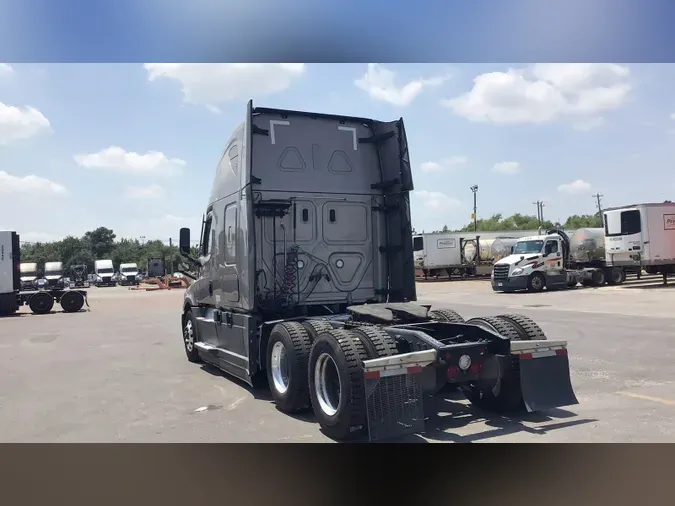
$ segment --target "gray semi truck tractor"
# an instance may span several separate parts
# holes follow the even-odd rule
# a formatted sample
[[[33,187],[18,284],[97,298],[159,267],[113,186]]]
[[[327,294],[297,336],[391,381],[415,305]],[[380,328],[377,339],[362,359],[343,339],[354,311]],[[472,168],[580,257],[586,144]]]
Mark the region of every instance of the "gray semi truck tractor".
[[[203,220],[199,256],[190,256],[191,230],[180,229],[180,252],[197,274],[194,283],[186,290],[180,319],[185,353],[190,362],[207,362],[255,387],[260,379],[268,384],[277,407],[288,414],[311,409],[325,434],[339,441],[361,434],[374,441],[424,431],[423,399],[449,384],[458,387],[473,404],[497,412],[546,410],[577,403],[570,380],[566,341],[548,339],[536,323],[519,314],[463,319],[458,313],[417,302],[409,198],[413,185],[404,120],[386,122],[363,118],[254,107],[249,101],[245,119],[229,139],[219,162]]]

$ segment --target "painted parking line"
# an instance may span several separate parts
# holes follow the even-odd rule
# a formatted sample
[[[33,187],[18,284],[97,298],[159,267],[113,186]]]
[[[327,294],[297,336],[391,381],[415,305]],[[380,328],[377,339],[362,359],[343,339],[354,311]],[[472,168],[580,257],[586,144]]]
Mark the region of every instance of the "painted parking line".
[[[617,394],[638,399],[646,400],[662,404],[664,405],[675,406],[675,401],[652,396],[643,395],[629,392],[616,392]]]

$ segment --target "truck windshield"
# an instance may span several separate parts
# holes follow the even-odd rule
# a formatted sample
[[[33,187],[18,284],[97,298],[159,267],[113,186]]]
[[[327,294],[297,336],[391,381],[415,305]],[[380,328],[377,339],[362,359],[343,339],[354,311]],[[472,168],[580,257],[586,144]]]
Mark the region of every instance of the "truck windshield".
[[[620,236],[637,234],[641,232],[641,218],[640,211],[636,209],[632,210],[622,211],[620,215],[620,227],[612,226],[617,224],[611,222],[614,220],[609,220],[607,214],[605,216],[605,232],[606,236]]]
[[[25,271],[21,272],[21,277],[37,277],[37,275],[36,271]]]
[[[122,268],[121,271],[123,273],[135,273],[137,270],[137,268],[133,267],[124,267],[126,268]]]
[[[109,274],[113,273],[113,269],[111,268],[100,268],[102,269],[98,269],[98,273],[101,274]]]
[[[424,249],[424,241],[423,237],[419,236],[413,238],[413,250],[414,252],[421,251]]]
[[[49,275],[51,276],[58,275],[62,275],[62,273],[63,273],[61,269],[57,269],[55,270],[47,270],[45,271],[45,275]]]
[[[513,249],[513,254],[531,254],[540,253],[544,244],[543,240],[532,240],[528,241],[518,241]]]

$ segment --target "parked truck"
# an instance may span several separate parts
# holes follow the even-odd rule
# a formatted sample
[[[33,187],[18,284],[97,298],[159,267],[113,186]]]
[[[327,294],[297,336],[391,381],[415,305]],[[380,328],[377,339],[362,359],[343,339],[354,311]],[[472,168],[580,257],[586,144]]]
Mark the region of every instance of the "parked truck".
[[[512,254],[496,262],[493,267],[491,282],[494,291],[507,292],[525,290],[532,292],[540,292],[545,289],[551,290],[573,288],[580,284],[587,286],[601,286],[606,283],[614,285],[623,283],[627,277],[624,268],[606,265],[603,229],[578,229],[569,237],[562,229],[550,229],[546,234],[519,239],[513,248]]]
[[[675,273],[675,203],[666,202],[664,203],[647,203],[607,209],[604,212],[604,228],[607,246],[606,253],[607,264],[628,269],[643,269],[650,274],[662,274],[665,285],[669,274]]]
[[[548,339],[535,322],[521,315],[508,314],[466,320],[454,311],[417,303],[409,199],[413,186],[404,120],[388,122],[353,117],[254,107],[249,101],[245,120],[230,137],[218,166],[203,222],[198,258],[190,256],[191,229],[180,229],[180,252],[200,274],[185,292],[181,319],[184,350],[190,362],[207,362],[252,385],[265,378],[277,407],[288,414],[311,409],[325,434],[340,441],[367,432],[370,441],[424,431],[423,399],[449,384],[457,385],[474,405],[499,412],[544,410],[577,403],[570,380],[566,341]]]
[[[108,259],[103,259],[99,260],[95,260],[94,267],[96,277],[95,280],[95,284],[97,287],[108,286],[116,286],[116,282],[113,277],[114,275],[114,268],[112,260]]]
[[[87,276],[87,266],[84,264],[71,265],[72,277],[70,281],[70,288],[75,288],[84,287],[88,288],[90,283]]]
[[[119,281],[121,285],[125,286],[138,284],[137,276],[138,274],[138,267],[136,263],[121,263],[120,266],[119,277]]]
[[[28,262],[24,263],[20,263],[20,274],[21,290],[31,290],[37,288],[38,272],[38,267],[37,263],[33,262]]]
[[[62,262],[58,261],[54,261],[50,262],[45,262],[44,269],[44,279],[46,279],[49,287],[52,288],[63,288],[64,286],[63,280],[64,276],[63,266]]]
[[[147,262],[147,278],[160,278],[166,275],[165,262],[163,258],[150,258]]]
[[[69,290],[58,287],[48,286],[43,289],[26,291],[22,290],[19,234],[14,231],[0,231],[0,316],[11,315],[17,312],[22,305],[28,305],[32,312],[36,314],[45,314],[50,312],[56,302],[60,304],[64,312],[76,312],[82,309],[86,302],[87,292],[82,290]]]

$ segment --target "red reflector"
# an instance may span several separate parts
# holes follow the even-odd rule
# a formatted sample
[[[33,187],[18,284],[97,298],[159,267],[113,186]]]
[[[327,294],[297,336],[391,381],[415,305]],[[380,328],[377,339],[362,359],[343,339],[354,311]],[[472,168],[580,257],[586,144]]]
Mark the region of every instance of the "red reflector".
[[[564,356],[568,355],[568,352],[566,348],[562,349],[560,349],[556,350],[556,355],[560,356]]]
[[[521,354],[520,357],[521,360],[528,359],[532,359],[533,357],[534,356],[530,353],[523,353],[525,354]]]
[[[458,367],[454,366],[450,366],[447,370],[447,377],[452,380],[459,376],[459,371]]]
[[[483,367],[481,363],[475,363],[470,366],[470,373],[473,375],[475,375],[481,372]]]
[[[367,371],[366,373],[365,371],[364,378],[367,379],[378,379],[380,376],[380,371]]]
[[[415,374],[421,372],[423,368],[420,366],[414,366],[412,367],[408,367],[407,369],[407,373],[410,374]]]
[[[452,358],[452,354],[446,352],[444,355],[444,359],[446,360],[450,360]]]

